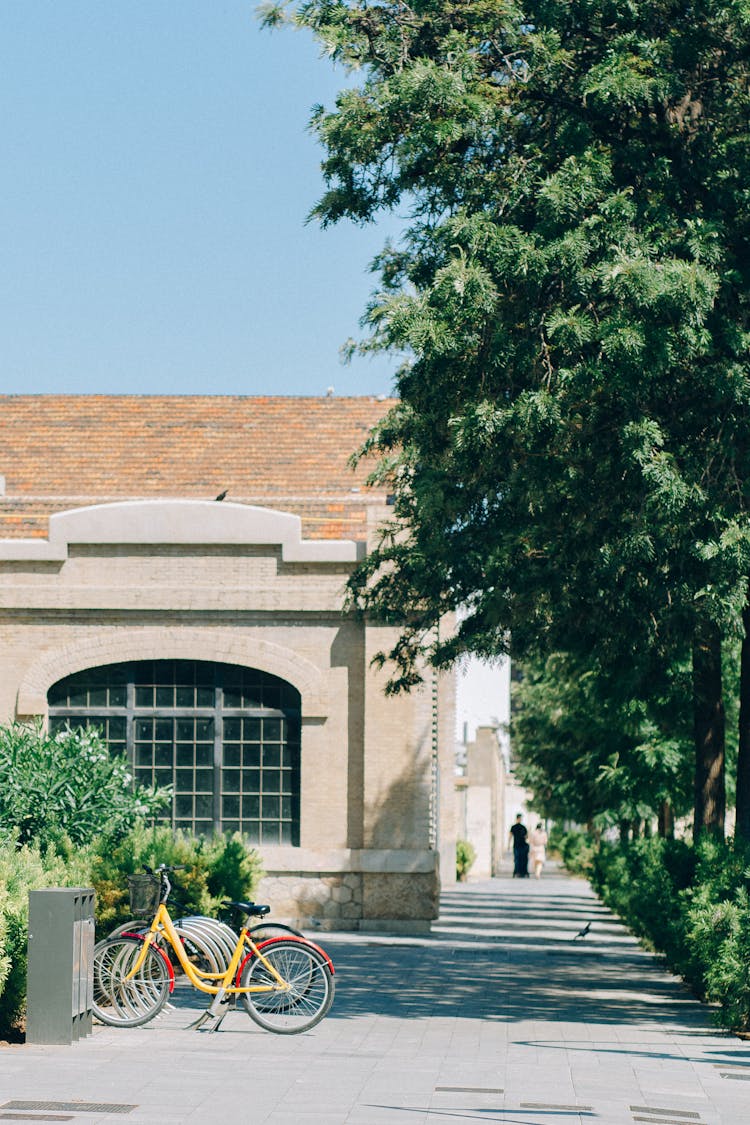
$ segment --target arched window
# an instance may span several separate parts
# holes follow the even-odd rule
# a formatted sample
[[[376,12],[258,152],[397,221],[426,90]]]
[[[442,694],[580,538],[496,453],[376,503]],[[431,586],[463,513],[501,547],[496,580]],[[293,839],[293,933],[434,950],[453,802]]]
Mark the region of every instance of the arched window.
[[[108,665],[79,672],[58,682],[48,692],[50,730],[79,725],[99,727],[112,752],[125,752],[137,782],[174,786],[173,806],[160,818],[197,833],[238,829],[260,844],[299,844],[300,736],[300,694],[292,685],[270,674],[238,666],[197,661],[159,660]]]

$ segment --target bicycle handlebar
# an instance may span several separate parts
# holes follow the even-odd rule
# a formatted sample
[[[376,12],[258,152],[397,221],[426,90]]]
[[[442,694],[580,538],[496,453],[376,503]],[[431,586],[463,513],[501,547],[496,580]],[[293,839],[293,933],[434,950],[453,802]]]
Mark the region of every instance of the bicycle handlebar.
[[[161,864],[154,870],[144,863],[142,866],[144,871],[151,876],[158,875],[160,880],[160,903],[166,903],[172,891],[172,884],[168,874],[186,870],[185,865],[178,865],[170,866],[165,864]]]

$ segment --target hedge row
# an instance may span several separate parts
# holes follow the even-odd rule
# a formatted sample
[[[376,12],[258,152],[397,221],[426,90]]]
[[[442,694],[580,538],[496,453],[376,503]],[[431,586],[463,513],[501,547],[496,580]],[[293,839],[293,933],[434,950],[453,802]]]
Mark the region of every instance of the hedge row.
[[[700,998],[720,1005],[715,1016],[721,1025],[735,1031],[750,1029],[750,848],[737,842],[703,839],[695,846],[678,839],[642,838],[626,845],[603,843],[596,849],[579,836],[577,842],[567,836],[560,849],[564,859],[567,850],[571,868],[585,872],[606,904],[649,946],[664,956],[670,968],[684,978]]]

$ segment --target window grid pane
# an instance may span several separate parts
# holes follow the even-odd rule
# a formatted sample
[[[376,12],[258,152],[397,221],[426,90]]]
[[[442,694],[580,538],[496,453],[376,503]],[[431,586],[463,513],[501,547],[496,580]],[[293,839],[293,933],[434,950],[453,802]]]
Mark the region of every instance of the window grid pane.
[[[289,843],[295,839],[298,810],[299,742],[297,737],[290,736],[290,723],[286,718],[270,717],[225,721],[221,786],[222,822],[238,823],[241,831],[260,843]]]
[[[78,708],[113,708],[126,706],[127,680],[127,665],[114,665],[92,670],[88,672],[68,677],[52,687],[48,695],[49,707]]]
[[[240,830],[254,843],[299,844],[300,695],[292,686],[268,674],[252,669],[190,661],[144,661],[89,670],[66,678],[49,690],[51,730],[63,729],[67,724],[100,727],[112,752],[123,753],[130,742],[135,780],[143,784],[173,785],[173,805],[158,818],[197,833]],[[223,739],[215,762],[216,731],[223,729]],[[214,823],[214,791],[220,808],[220,822]]]

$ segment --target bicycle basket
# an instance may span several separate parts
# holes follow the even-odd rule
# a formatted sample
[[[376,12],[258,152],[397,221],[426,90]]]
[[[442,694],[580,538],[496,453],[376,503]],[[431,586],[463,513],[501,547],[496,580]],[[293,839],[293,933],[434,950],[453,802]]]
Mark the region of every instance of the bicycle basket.
[[[130,897],[130,908],[133,915],[139,916],[155,912],[159,906],[161,880],[156,876],[145,873],[128,876],[128,881]]]

